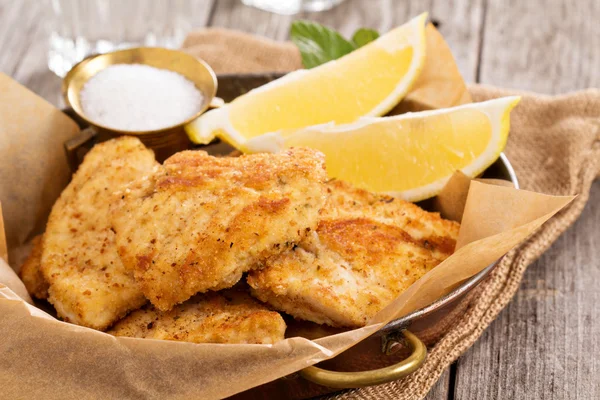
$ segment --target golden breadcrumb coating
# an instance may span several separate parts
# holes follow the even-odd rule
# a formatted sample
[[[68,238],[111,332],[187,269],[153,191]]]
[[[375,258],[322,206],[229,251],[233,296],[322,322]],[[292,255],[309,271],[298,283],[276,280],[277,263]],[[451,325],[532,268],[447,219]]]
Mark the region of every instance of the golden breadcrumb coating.
[[[272,344],[284,339],[286,325],[280,314],[269,310],[245,293],[232,290],[222,292],[198,295],[168,311],[160,311],[150,305],[135,311],[117,323],[108,333],[117,336],[205,343],[260,344]]]
[[[42,235],[37,235],[32,241],[32,249],[30,254],[21,267],[19,275],[27,290],[31,296],[42,300],[47,298],[48,294],[48,284],[44,278],[40,268],[42,252]]]
[[[62,319],[80,325],[103,330],[130,311],[141,307],[146,301],[130,270],[124,267],[118,255],[109,216],[110,203],[114,198],[112,194],[127,184],[152,172],[158,165],[151,150],[146,149],[138,139],[131,137],[122,137],[94,146],[88,154],[52,209],[43,238],[43,248],[41,269],[45,278],[49,284],[48,299],[54,306]]]
[[[333,181],[327,184],[329,195],[317,229],[294,248],[269,259],[263,269],[250,272],[247,279],[252,289],[252,295],[279,310],[284,311],[297,318],[338,327],[356,327],[365,325],[367,321],[418,279],[453,253],[459,229],[458,223],[442,219],[439,214],[426,212],[414,204],[395,198],[373,194],[340,181]]]
[[[307,149],[291,149],[278,154],[256,154],[237,157],[213,157],[202,151],[185,151],[174,155],[165,161],[164,166],[149,179],[129,186],[114,209],[112,220],[121,259],[133,271],[145,295],[158,309],[166,311],[197,293],[231,287],[241,279],[243,273],[257,266],[268,257],[290,248],[304,237],[307,232],[316,228],[319,211],[324,203],[325,193],[323,183],[326,178],[323,154]]]

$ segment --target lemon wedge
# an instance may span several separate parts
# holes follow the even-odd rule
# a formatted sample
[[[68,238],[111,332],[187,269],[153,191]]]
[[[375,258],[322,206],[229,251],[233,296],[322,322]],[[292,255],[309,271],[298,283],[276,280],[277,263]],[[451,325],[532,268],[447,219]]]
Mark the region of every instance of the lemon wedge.
[[[250,152],[268,151],[275,152],[288,147],[308,147],[320,150],[326,155],[326,165],[329,176],[350,182],[359,187],[372,191],[390,194],[411,201],[418,201],[437,195],[454,172],[459,170],[471,177],[475,177],[493,163],[505,147],[510,127],[510,112],[519,101],[521,97],[507,97],[479,103],[472,103],[451,108],[410,113],[391,117],[363,117],[354,123],[341,125],[326,124],[295,131],[284,131],[250,139],[246,144]]]
[[[424,13],[372,42],[340,58],[309,70],[296,71],[239,97],[223,107],[209,111],[185,127],[192,142],[199,144],[207,144],[217,136],[239,149],[244,151],[246,140],[268,133],[283,130],[292,130],[332,121],[338,124],[354,122],[361,116],[381,116],[393,108],[410,89],[422,70],[425,59],[425,21],[428,14]]]

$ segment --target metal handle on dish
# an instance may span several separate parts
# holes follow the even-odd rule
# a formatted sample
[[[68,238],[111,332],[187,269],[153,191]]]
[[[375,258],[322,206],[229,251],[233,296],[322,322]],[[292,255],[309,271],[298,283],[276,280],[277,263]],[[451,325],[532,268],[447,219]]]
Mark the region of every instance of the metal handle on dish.
[[[92,127],[88,127],[88,128],[81,130],[79,134],[73,138],[68,140],[64,144],[65,151],[67,156],[67,160],[72,171],[75,172],[84,156],[91,148],[95,144],[98,133],[96,129]]]
[[[406,342],[408,343],[412,351],[410,356],[398,363],[384,368],[369,371],[351,372],[345,372],[329,371],[313,366],[308,367],[300,371],[300,374],[303,378],[320,385],[335,388],[354,388],[378,385],[397,380],[410,374],[417,370],[426,359],[427,351],[426,347],[423,343],[417,336],[406,330],[405,329],[402,333]]]

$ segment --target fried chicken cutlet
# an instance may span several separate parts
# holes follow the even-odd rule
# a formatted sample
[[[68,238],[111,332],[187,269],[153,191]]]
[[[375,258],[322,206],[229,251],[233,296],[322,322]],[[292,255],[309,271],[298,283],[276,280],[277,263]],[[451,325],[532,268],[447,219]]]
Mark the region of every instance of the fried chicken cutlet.
[[[218,158],[201,151],[185,151],[174,155],[165,161],[163,167],[149,179],[132,184],[122,194],[112,217],[119,252],[125,265],[132,269],[146,297],[160,310],[166,311],[197,293],[231,287],[241,279],[243,273],[257,266],[267,258],[290,248],[316,227],[319,211],[324,203],[325,193],[323,183],[326,179],[323,154],[313,150],[298,148],[275,154],[257,154]]]
[[[141,307],[146,301],[130,270],[125,268],[118,256],[114,233],[111,228],[109,214],[110,203],[113,198],[112,193],[121,189],[125,185],[152,172],[158,165],[151,150],[146,149],[136,137],[122,137],[94,146],[87,155],[70,182],[52,208],[43,239],[41,270],[49,286],[48,299],[55,307],[59,317],[72,323],[102,330],[121,318],[129,311]]]
[[[115,336],[182,341],[200,343],[265,344],[273,344],[283,339],[286,327],[284,320],[279,313],[271,311],[245,293],[233,290],[228,290],[223,292],[198,295],[168,311],[162,312],[150,305],[135,311],[117,323],[108,333]]]
[[[19,275],[25,286],[29,294],[34,297],[42,300],[47,298],[48,294],[48,284],[44,278],[40,268],[42,253],[42,235],[37,235],[32,241],[32,249],[28,257],[23,264],[19,272]]]
[[[295,247],[266,261],[265,268],[249,273],[247,280],[252,289],[252,295],[276,309],[287,313],[297,318],[338,327],[360,327],[413,283],[453,253],[459,229],[458,223],[442,219],[438,214],[426,212],[412,203],[386,196],[373,194],[340,181],[333,181],[327,184],[329,195],[317,229]]]

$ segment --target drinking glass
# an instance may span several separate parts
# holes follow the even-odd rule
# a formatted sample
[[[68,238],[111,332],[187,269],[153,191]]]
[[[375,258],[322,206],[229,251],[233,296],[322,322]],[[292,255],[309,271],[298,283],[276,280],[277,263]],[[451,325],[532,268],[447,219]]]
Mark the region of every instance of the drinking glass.
[[[241,0],[244,4],[272,12],[287,15],[291,15],[303,12],[314,12],[328,10],[339,4],[345,0]]]
[[[103,53],[119,49],[140,46],[154,46],[176,48],[180,46],[188,33],[193,27],[195,21],[202,21],[207,2],[202,0],[51,0],[54,17],[51,22],[48,57],[48,68],[60,76],[64,76],[72,66],[90,54]]]

